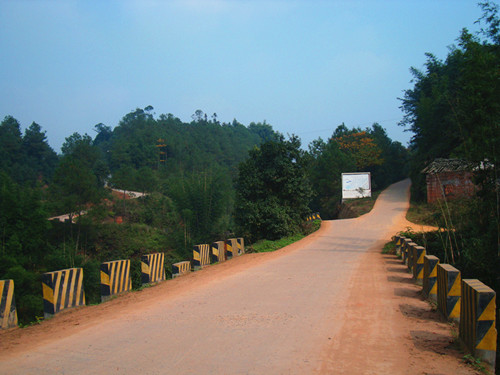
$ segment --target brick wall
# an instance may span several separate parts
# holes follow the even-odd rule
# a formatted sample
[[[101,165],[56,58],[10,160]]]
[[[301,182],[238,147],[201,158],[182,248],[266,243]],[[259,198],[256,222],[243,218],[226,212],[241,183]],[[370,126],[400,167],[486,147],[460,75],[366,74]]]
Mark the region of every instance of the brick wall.
[[[443,172],[435,174],[426,174],[427,190],[427,203],[433,203],[439,199],[443,199],[443,191],[446,199],[451,199],[461,197],[469,197],[473,195],[476,188],[472,181],[472,172],[458,171],[460,172]]]

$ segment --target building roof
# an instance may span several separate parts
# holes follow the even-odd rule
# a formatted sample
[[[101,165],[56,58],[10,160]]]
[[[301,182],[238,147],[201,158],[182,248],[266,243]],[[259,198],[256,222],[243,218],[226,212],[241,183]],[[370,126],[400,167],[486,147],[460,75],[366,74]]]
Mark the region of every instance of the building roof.
[[[477,165],[469,161],[464,160],[460,159],[449,159],[437,158],[421,171],[421,173],[435,173],[448,172],[469,171],[473,171]]]

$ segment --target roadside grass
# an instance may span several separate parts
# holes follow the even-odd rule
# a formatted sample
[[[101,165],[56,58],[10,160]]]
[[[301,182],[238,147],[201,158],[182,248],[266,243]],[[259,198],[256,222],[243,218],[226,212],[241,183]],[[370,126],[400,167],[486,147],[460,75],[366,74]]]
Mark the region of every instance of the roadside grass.
[[[391,254],[395,255],[396,254],[396,250],[395,243],[392,241],[390,241],[385,244],[382,250],[382,254]]]
[[[376,200],[382,191],[378,191],[376,192],[372,192],[372,196],[370,197],[355,199],[346,200],[343,204],[338,216],[339,220],[340,219],[356,218],[365,214],[371,211],[374,205]]]
[[[411,202],[410,207],[406,215],[406,219],[412,223],[422,225],[437,226],[437,221],[441,214],[441,212],[438,206],[424,202]]]
[[[321,224],[321,220],[313,220],[311,229],[309,229],[307,234],[299,233],[273,241],[267,240],[260,240],[250,246],[250,252],[256,252],[260,253],[265,252],[271,252],[280,249],[300,240],[310,234],[316,231],[320,228]]]

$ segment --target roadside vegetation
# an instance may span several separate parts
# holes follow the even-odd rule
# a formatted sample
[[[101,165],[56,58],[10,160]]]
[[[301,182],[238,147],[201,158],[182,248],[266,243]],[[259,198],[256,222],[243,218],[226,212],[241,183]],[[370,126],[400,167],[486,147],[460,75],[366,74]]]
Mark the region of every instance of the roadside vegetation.
[[[343,202],[339,211],[338,218],[341,219],[356,218],[370,212],[373,208],[378,197],[382,191],[375,191],[377,192],[372,192],[372,196],[363,198],[354,199],[350,199]]]
[[[423,70],[413,68],[414,84],[411,89],[406,90],[401,100],[404,119],[401,124],[411,130],[414,135],[411,141],[410,175],[412,179],[412,208],[408,216],[409,220],[437,226],[441,231],[419,235],[418,242],[425,244],[429,252],[436,252],[442,261],[456,265],[462,272],[462,278],[478,278],[498,292],[500,288],[500,191],[499,187],[500,139],[500,69],[500,22],[497,4],[487,1],[479,4],[483,11],[483,17],[478,21],[482,28],[478,34],[473,34],[465,29],[458,35],[457,44],[451,48],[445,60],[440,60],[431,54],[427,54],[427,61]],[[425,175],[420,171],[436,158],[457,158],[465,160],[474,165],[474,182],[477,188],[476,194],[470,198],[450,200],[445,198],[432,205],[425,204],[426,192]]]
[[[306,152],[297,136],[284,137],[265,122],[244,125],[235,120],[230,123],[220,123],[215,113],[210,116],[199,110],[194,112],[191,123],[184,123],[171,114],[154,115],[152,106],[127,113],[115,128],[100,123],[94,126],[95,135],[74,133],[69,135],[58,154],[51,148],[41,126],[33,122],[23,133],[20,122],[9,115],[0,124],[0,279],[14,279],[16,304],[21,324],[29,324],[42,314],[41,275],[46,272],[73,267],[82,267],[84,271],[84,287],[88,304],[100,303],[99,265],[103,261],[131,259],[132,286],[140,289],[140,258],[144,253],[165,252],[166,273],[170,273],[172,263],[191,259],[193,245],[238,236],[244,237],[248,246],[261,240],[298,239],[310,232],[304,220],[309,213],[319,211],[324,218],[336,218],[340,209],[340,176],[342,172],[370,171],[375,177],[373,183],[381,187],[402,176],[404,172],[392,173],[406,157],[407,151],[402,145],[389,139],[384,129],[377,124],[367,129],[349,129],[342,123],[327,142],[317,139]],[[143,198],[129,199],[126,193],[111,192],[110,187],[147,194]],[[49,221],[47,218],[70,213],[68,222]]]
[[[265,239],[260,240],[253,244],[249,248],[250,252],[270,252],[278,250],[302,239],[308,235],[318,230],[321,226],[321,220],[315,220],[304,223],[302,227],[302,231],[294,234],[290,236],[284,237],[274,241]]]
[[[410,174],[412,181],[412,208],[408,215],[410,221],[439,226],[439,231],[423,234],[405,233],[418,243],[424,245],[428,253],[438,256],[442,262],[453,264],[460,270],[462,278],[477,278],[495,290],[498,296],[500,289],[500,103],[500,22],[498,5],[491,1],[479,2],[484,15],[477,21],[481,27],[480,33],[473,34],[464,28],[456,40],[457,44],[450,49],[446,59],[441,60],[429,53],[423,70],[412,68],[414,79],[412,88],[405,91],[402,101],[402,109],[405,115],[401,124],[414,134],[411,141]],[[450,200],[445,197],[433,205],[426,205],[426,182],[422,169],[436,158],[455,158],[462,159],[475,166],[473,170],[476,192],[471,198]]]

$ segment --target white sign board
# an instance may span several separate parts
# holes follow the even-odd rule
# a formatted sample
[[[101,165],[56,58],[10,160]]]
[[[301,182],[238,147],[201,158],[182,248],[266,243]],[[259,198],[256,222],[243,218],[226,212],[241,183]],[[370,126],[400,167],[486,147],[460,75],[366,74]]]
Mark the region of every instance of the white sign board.
[[[356,198],[371,197],[371,176],[369,172],[363,172],[359,173],[342,173],[342,199],[351,199]]]

